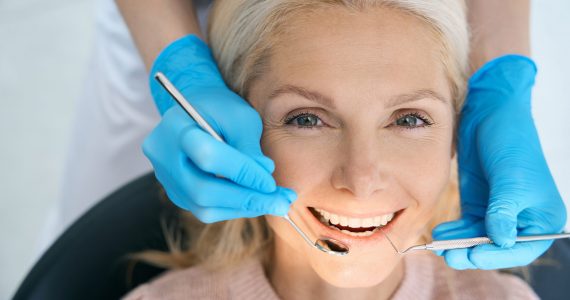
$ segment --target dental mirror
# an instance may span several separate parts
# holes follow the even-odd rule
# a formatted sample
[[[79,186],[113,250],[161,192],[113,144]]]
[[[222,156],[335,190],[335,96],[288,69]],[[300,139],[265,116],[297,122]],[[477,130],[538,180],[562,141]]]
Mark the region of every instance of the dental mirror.
[[[174,99],[188,114],[191,117],[197,122],[199,126],[216,139],[221,142],[225,142],[211,127],[205,120],[169,80],[163,73],[157,72],[154,77],[161,85]],[[343,243],[335,239],[325,237],[318,239],[313,243],[311,239],[300,229],[290,217],[288,214],[282,217],[288,221],[291,226],[295,229],[310,246],[331,255],[343,256],[349,254],[349,248]]]
[[[307,243],[309,245],[316,249],[331,255],[343,256],[349,254],[349,248],[343,243],[335,239],[324,237],[318,239],[313,243],[311,239],[302,231],[290,217],[289,215],[285,215],[283,218],[289,222],[292,226],[302,237]]]

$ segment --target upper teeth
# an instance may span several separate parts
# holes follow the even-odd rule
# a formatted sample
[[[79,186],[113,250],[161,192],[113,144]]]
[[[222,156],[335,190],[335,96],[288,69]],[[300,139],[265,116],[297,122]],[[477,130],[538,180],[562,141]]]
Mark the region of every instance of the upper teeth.
[[[315,208],[316,211],[324,218],[325,222],[328,221],[334,225],[340,224],[342,226],[347,226],[352,228],[356,228],[363,227],[363,228],[383,226],[387,224],[394,217],[394,213],[374,217],[366,218],[357,218],[342,216],[335,214],[329,212],[322,209]]]

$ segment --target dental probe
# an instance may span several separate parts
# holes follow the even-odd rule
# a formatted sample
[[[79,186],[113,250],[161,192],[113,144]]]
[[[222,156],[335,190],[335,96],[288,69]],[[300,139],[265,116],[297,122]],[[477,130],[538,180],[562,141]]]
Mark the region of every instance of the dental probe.
[[[199,126],[220,142],[225,143],[225,142],[211,127],[205,120],[169,80],[163,73],[158,72],[153,76],[161,85],[188,114],[191,117],[197,122]],[[349,254],[349,248],[343,243],[334,239],[325,237],[318,239],[313,243],[309,237],[302,231],[290,217],[289,214],[282,216],[301,236],[309,245],[328,254],[342,256]]]
[[[491,239],[487,237],[479,237],[462,239],[444,240],[434,241],[427,244],[417,245],[410,247],[403,251],[399,251],[398,249],[386,233],[382,229],[382,231],[390,243],[397,253],[404,254],[411,251],[422,250],[442,250],[459,249],[470,248],[478,245],[489,244],[493,244]],[[524,242],[548,240],[553,240],[565,238],[570,238],[570,233],[563,233],[559,234],[532,235],[526,236],[520,236],[516,238],[516,243]]]

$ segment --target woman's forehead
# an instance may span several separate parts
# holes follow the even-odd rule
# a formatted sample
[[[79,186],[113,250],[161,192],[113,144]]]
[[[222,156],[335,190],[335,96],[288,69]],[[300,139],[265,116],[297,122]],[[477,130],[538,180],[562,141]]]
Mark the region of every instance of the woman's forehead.
[[[346,91],[357,91],[384,95],[387,100],[396,94],[409,93],[419,90],[430,90],[449,99],[449,87],[441,57],[441,46],[430,27],[413,16],[393,10],[386,12],[371,11],[367,12],[354,12],[340,8],[333,11],[327,10],[327,14],[311,12],[311,18],[304,17],[276,39],[276,43],[271,51],[266,84],[272,85],[272,91],[287,85],[299,86],[313,90],[326,89],[331,93],[336,94]]]

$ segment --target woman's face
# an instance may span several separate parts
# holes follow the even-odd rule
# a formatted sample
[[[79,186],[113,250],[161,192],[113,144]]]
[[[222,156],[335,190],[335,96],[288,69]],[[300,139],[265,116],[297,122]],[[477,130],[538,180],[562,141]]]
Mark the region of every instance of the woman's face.
[[[384,281],[402,261],[377,227],[382,226],[398,247],[404,248],[418,242],[449,179],[449,170],[452,157],[453,111],[449,85],[441,60],[441,48],[430,28],[415,17],[396,10],[378,9],[356,12],[339,7],[297,16],[290,21],[287,30],[272,50],[267,71],[251,85],[249,100],[264,120],[263,150],[276,164],[275,177],[279,185],[294,189],[299,195],[289,214],[311,237],[326,236],[342,241],[350,247],[350,254],[344,257],[332,256],[309,247],[287,222],[280,218],[268,216],[269,225],[275,233],[275,259],[287,261],[290,271],[316,275],[330,284],[340,287],[369,287]]]

